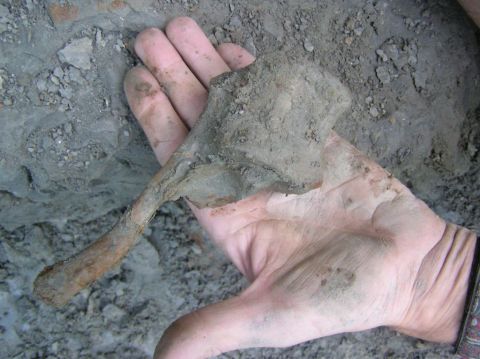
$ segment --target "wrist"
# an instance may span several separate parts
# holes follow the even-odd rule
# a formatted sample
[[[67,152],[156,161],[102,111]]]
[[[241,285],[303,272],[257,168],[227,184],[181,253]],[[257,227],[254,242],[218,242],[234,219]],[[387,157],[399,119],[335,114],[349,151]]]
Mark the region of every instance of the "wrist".
[[[438,242],[427,254],[423,260],[415,280],[410,305],[400,325],[396,326],[395,329],[405,334],[431,341],[453,343],[457,338],[463,316],[475,249],[476,237],[474,233],[464,228],[451,224],[447,224],[444,233]]]

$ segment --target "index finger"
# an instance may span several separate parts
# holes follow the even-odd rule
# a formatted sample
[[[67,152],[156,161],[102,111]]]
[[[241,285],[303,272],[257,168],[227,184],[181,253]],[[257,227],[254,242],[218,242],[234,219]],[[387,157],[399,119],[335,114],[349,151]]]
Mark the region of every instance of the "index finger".
[[[215,77],[223,73],[232,71],[215,49],[203,31],[193,19],[188,17],[178,17],[170,22],[167,26],[165,31],[169,39],[187,64],[201,81],[205,87],[208,87],[210,80]]]

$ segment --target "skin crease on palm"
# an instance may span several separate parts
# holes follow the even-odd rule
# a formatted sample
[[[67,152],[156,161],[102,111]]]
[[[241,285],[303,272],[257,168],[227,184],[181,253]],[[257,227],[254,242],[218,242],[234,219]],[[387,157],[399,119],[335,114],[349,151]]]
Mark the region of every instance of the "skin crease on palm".
[[[278,193],[260,193],[236,203],[213,209],[191,208],[212,239],[252,283],[247,289],[231,299],[202,308],[175,321],[162,336],[155,353],[155,358],[205,358],[232,350],[253,347],[285,347],[316,338],[343,332],[359,331],[380,326],[388,326],[407,334],[438,342],[452,342],[456,339],[462,315],[476,238],[472,232],[444,222],[397,180],[332,131],[324,150],[327,163],[325,179],[320,187],[302,195],[286,195]],[[164,164],[184,139],[206,105],[209,80],[222,73],[242,68],[253,62],[254,58],[245,49],[233,44],[223,44],[215,49],[197,24],[191,18],[176,18],[169,23],[164,32],[150,27],[140,33],[135,41],[135,51],[145,65],[130,70],[125,79],[125,89],[131,109],[145,132],[160,163]],[[354,167],[350,158],[359,159],[363,165]]]

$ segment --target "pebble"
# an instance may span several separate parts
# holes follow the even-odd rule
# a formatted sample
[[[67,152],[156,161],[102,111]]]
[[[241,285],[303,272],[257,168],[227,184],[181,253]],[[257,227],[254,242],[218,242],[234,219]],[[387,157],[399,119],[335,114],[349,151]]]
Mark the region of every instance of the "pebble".
[[[256,52],[257,53],[255,44],[254,40],[252,36],[247,36],[247,38],[244,43],[243,46],[251,55],[256,56]]]
[[[73,129],[72,124],[70,123],[66,123],[64,126],[65,133],[67,134],[71,134]]]
[[[386,84],[390,83],[391,78],[388,70],[385,66],[380,66],[376,68],[376,74],[378,78],[382,84]]]
[[[152,229],[148,226],[146,227],[145,228],[143,233],[144,237],[150,237],[152,234]]]
[[[58,85],[57,85],[52,82],[53,83],[47,83],[47,91],[51,93],[56,93],[59,89]]]
[[[47,87],[46,85],[46,81],[43,79],[39,79],[36,84],[37,85],[37,89],[41,92],[46,91]]]
[[[242,26],[242,22],[239,16],[237,15],[233,15],[229,22],[230,27],[239,28]]]
[[[116,45],[115,43],[114,48],[117,52],[121,52],[122,48],[124,48],[125,47],[123,42],[119,39],[116,41]]]
[[[59,78],[53,75],[52,76],[51,74],[50,79],[55,85],[59,85],[60,83]]]
[[[372,117],[378,117],[379,113],[379,112],[375,106],[372,106],[369,111]]]
[[[361,36],[363,34],[364,28],[362,27],[358,27],[354,29],[354,34],[357,36]]]
[[[344,41],[346,45],[347,44],[349,47],[353,42],[354,38],[350,36],[349,36],[347,37],[346,37]]]
[[[106,43],[104,39],[103,40],[103,35],[101,30],[99,29],[97,29],[95,36],[95,42],[98,48],[99,47],[105,47]]]
[[[61,50],[57,54],[61,62],[67,63],[79,69],[84,70],[88,70],[91,68],[91,64],[90,60],[92,53],[93,49],[92,44],[92,40],[87,37],[73,40],[67,45]]]
[[[67,99],[71,99],[73,96],[73,90],[69,87],[61,87],[59,90],[60,95],[65,98]]]
[[[305,50],[308,52],[312,52],[314,51],[314,47],[310,40],[307,37],[304,41],[303,45]]]
[[[51,345],[51,349],[52,353],[56,354],[58,352],[59,344],[57,340],[56,342],[55,342]]]
[[[409,54],[408,60],[408,64],[412,66],[416,65],[417,63],[417,57],[415,55],[411,54],[410,56]]]
[[[113,304],[109,303],[103,308],[102,313],[106,320],[113,321],[115,322],[121,320],[127,313],[122,309]]]
[[[276,20],[272,15],[268,14],[264,17],[263,22],[263,26],[265,30],[273,36],[274,36],[277,41],[281,42],[283,38],[283,27],[279,24],[278,24]]]
[[[69,70],[69,76],[70,80],[79,84],[83,84],[84,83],[84,79],[82,76],[80,71],[76,68],[72,66]]]
[[[353,30],[355,26],[355,19],[351,17],[349,17],[345,23],[345,30],[347,33]]]
[[[376,53],[383,62],[387,62],[388,61],[388,57],[383,50],[379,49],[378,50],[377,48]]]
[[[196,255],[200,255],[202,254],[202,250],[201,247],[196,244],[193,244],[191,248],[193,253]]]
[[[208,37],[209,41],[216,47],[218,44],[218,42],[215,36],[213,35],[215,34],[209,34]]]
[[[53,75],[59,78],[62,78],[64,76],[64,72],[62,68],[57,66],[57,68],[56,66],[53,72]]]
[[[214,35],[218,43],[220,44],[226,41],[226,36],[224,30],[220,27],[216,27],[214,31]]]
[[[72,242],[74,238],[73,237],[72,235],[68,234],[61,234],[61,237],[63,241],[68,242]]]
[[[423,88],[423,89],[427,87],[426,86],[427,77],[425,73],[425,72],[420,71],[416,71],[412,73],[412,74],[414,85],[417,90],[418,91]]]
[[[13,103],[12,99],[7,97],[8,98],[4,98],[3,103],[5,106],[9,106],[13,105]]]

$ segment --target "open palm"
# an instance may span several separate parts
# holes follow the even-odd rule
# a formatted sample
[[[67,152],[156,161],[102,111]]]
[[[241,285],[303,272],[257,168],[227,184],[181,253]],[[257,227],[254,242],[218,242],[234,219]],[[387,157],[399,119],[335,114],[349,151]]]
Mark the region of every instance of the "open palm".
[[[287,346],[322,336],[386,325],[429,339],[452,341],[451,334],[441,338],[430,336],[428,328],[419,333],[409,329],[409,324],[425,314],[421,309],[425,293],[435,291],[432,268],[425,268],[425,260],[442,250],[442,235],[450,228],[422,202],[414,197],[406,187],[332,131],[324,150],[326,160],[325,177],[317,189],[302,195],[286,195],[278,193],[260,193],[236,203],[213,209],[192,209],[215,243],[220,246],[238,268],[253,283],[244,292],[226,301],[203,308],[179,319],[164,334],[155,352],[158,358],[203,358],[236,349],[260,346]],[[164,164],[185,138],[206,105],[208,86],[211,79],[219,74],[249,65],[254,59],[246,50],[234,44],[222,44],[216,50],[195,22],[189,18],[178,18],[169,23],[165,32],[151,28],[143,31],[136,39],[135,50],[146,67],[136,67],[129,72],[125,81],[125,89],[130,106],[145,132],[160,163]],[[430,322],[432,329],[444,323],[441,315]],[[457,306],[445,311],[445,317],[451,316]],[[449,321],[454,332],[459,323]]]

